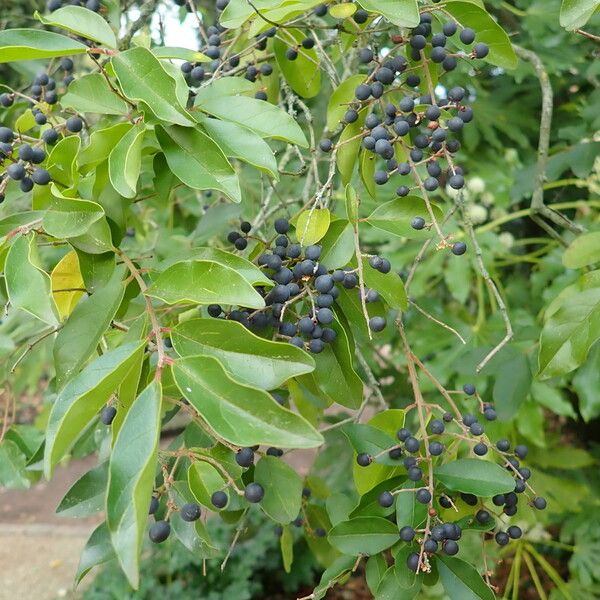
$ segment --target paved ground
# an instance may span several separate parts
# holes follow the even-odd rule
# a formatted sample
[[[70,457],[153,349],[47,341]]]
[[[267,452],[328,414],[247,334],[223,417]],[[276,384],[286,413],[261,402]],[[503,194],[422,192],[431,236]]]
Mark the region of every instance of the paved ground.
[[[75,598],[72,589],[73,578],[81,552],[95,524],[95,519],[80,520],[60,518],[54,513],[54,509],[74,481],[96,463],[92,457],[81,460],[72,461],[68,466],[59,468],[51,482],[42,481],[28,490],[0,490],[0,600],[54,600],[58,598]]]

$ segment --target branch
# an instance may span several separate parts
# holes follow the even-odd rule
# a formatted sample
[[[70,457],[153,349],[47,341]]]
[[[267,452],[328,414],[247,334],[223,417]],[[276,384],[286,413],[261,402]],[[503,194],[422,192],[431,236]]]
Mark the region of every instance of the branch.
[[[156,9],[159,3],[159,0],[150,0],[140,8],[140,15],[129,27],[120,41],[119,45],[120,51],[128,48],[133,37],[139,30],[149,24]]]
[[[539,137],[534,191],[532,195],[530,210],[530,217],[549,234],[564,245],[565,243],[560,234],[556,231],[541,218],[545,218],[553,223],[574,233],[581,233],[584,229],[572,222],[568,218],[544,204],[544,185],[550,140],[553,106],[553,93],[548,74],[538,55],[531,51],[513,44],[516,54],[531,63],[539,80],[542,94],[542,103],[540,123],[540,133]]]

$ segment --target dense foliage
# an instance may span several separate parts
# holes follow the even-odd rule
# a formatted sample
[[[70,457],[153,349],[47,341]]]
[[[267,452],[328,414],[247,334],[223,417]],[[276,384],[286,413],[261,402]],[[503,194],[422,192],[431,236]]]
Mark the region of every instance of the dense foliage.
[[[97,452],[98,464],[68,491],[56,511],[75,518],[105,512],[82,554],[77,583],[96,565],[118,566],[142,598],[155,588],[139,563],[144,540],[186,547],[167,555],[182,561],[164,571],[205,596],[230,584],[209,574],[221,564],[250,574],[253,530],[255,552],[266,552],[277,539],[286,587],[311,581],[313,564],[324,570],[309,599],[316,600],[360,570],[376,600],[397,598],[594,597],[600,585],[600,570],[592,557],[600,542],[597,465],[591,425],[599,416],[600,302],[598,208],[598,64],[594,1],[409,0],[335,2],[264,0],[148,0],[133,8],[114,0],[50,1],[32,24],[25,1],[0,36],[2,91],[0,98],[0,295],[6,311],[0,326],[4,412],[0,446],[0,483],[25,488],[69,458]],[[165,45],[164,16],[177,12],[184,27],[197,33],[198,49]],[[33,424],[18,401],[42,393],[43,403]],[[208,578],[201,583],[185,569],[191,559],[204,564]],[[256,579],[243,594],[265,593]],[[232,525],[225,543],[218,519]],[[178,434],[161,445],[166,427]],[[259,510],[273,525],[259,525]],[[161,549],[152,561],[169,560]]]

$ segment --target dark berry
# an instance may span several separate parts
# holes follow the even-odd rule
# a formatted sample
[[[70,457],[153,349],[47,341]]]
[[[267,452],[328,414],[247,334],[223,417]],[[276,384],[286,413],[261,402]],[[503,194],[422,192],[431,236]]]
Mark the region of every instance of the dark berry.
[[[246,486],[244,493],[245,498],[251,503],[258,503],[263,499],[264,495],[264,490],[262,486],[256,482],[252,482]]]
[[[379,496],[378,501],[381,506],[385,508],[387,508],[391,507],[394,503],[394,496],[388,491],[383,491]]]
[[[224,508],[228,502],[228,498],[227,494],[223,491],[217,491],[212,494],[211,499],[212,504],[217,508],[220,509]]]
[[[472,44],[475,39],[475,31],[472,29],[467,27],[462,30],[459,35],[460,40],[465,44],[469,45]]]
[[[495,535],[495,539],[498,544],[498,545],[503,546],[509,543],[510,539],[508,534],[504,532],[497,532]]]
[[[454,255],[458,256],[463,255],[467,251],[467,247],[465,243],[463,242],[457,242],[452,245],[452,246],[451,250]]]
[[[105,406],[102,410],[100,416],[101,420],[104,425],[111,425],[117,412],[116,408],[113,406]]]
[[[357,464],[362,467],[365,467],[370,465],[372,461],[372,458],[366,453],[361,453],[357,455],[356,460]]]
[[[405,542],[410,542],[414,539],[415,535],[415,530],[411,527],[409,526],[405,526],[400,529],[399,534],[401,540]]]
[[[235,459],[238,465],[245,468],[249,467],[253,464],[254,458],[254,453],[252,448],[242,448],[235,454]]]
[[[195,521],[200,518],[201,514],[201,510],[200,506],[196,503],[185,503],[181,508],[180,514],[182,519],[187,522],[191,522]]]
[[[386,321],[384,317],[376,316],[369,319],[369,327],[371,331],[375,332],[379,332],[383,330],[386,326]]]
[[[165,521],[157,521],[150,527],[149,534],[150,540],[155,543],[160,543],[166,540],[169,536],[171,529],[170,524]]]

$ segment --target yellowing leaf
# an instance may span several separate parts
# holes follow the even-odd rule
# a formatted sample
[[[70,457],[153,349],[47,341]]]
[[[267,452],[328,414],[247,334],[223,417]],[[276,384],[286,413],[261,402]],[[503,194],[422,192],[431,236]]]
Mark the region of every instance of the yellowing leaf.
[[[304,245],[309,245],[314,244],[323,238],[327,232],[329,227],[331,217],[328,209],[324,208],[322,209],[310,209],[303,212],[299,215],[296,224],[296,234],[299,241]]]
[[[84,292],[85,286],[81,275],[78,256],[73,249],[60,260],[51,273],[51,282],[52,294],[59,313],[61,321],[66,319],[71,313]]]

